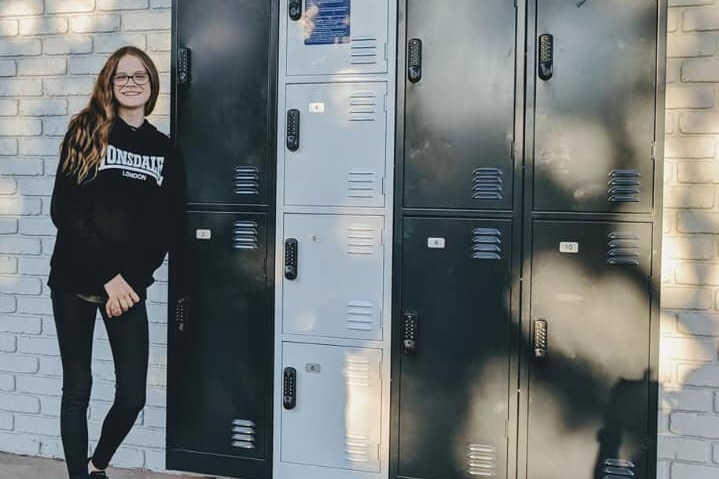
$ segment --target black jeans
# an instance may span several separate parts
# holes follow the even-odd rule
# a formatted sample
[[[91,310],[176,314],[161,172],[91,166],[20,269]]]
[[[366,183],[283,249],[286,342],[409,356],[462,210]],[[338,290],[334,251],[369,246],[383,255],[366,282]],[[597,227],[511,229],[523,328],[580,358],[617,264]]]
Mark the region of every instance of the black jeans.
[[[93,336],[96,314],[99,307],[106,327],[114,361],[116,385],[114,402],[103,423],[101,435],[92,458],[96,467],[104,469],[128,433],[145,404],[149,341],[147,315],[144,301],[140,302],[119,317],[107,318],[103,305],[88,302],[71,293],[53,291],[52,300],[63,370],[63,386],[61,408],[61,436],[70,479],[88,479],[87,466],[88,437],[87,410],[92,385],[91,364]]]

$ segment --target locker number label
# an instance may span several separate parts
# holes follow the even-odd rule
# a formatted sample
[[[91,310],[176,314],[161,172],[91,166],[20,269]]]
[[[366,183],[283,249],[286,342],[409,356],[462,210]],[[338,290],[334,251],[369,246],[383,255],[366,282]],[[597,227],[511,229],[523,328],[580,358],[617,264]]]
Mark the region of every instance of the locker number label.
[[[574,254],[578,254],[579,252],[579,243],[577,242],[560,242],[559,249],[560,253]]]
[[[197,229],[195,235],[196,239],[203,240],[207,240],[211,239],[211,230],[207,229]]]
[[[306,363],[305,368],[306,372],[311,373],[320,373],[321,371],[321,365],[316,363]]]
[[[446,242],[445,238],[431,237],[430,236],[427,240],[427,247],[431,249],[444,249],[446,246]]]
[[[312,102],[314,103],[309,103],[308,110],[311,113],[324,113],[325,109],[325,104],[322,102]]]

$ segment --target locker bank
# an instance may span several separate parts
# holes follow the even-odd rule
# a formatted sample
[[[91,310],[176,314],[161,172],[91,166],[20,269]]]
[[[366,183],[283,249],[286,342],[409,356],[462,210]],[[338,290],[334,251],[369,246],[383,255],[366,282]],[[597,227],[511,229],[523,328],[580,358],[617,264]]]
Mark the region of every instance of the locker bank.
[[[656,475],[656,433],[666,0],[173,0],[172,135],[185,160],[188,178],[186,250],[170,260],[170,305],[168,341],[167,469],[250,479],[521,479],[653,479]]]

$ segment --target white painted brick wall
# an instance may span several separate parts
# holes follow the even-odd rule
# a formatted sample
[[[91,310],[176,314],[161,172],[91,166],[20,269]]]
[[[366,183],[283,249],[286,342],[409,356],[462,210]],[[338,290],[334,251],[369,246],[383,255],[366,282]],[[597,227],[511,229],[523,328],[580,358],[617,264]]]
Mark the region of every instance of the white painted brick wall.
[[[160,98],[151,121],[166,133],[169,129],[170,1],[128,0],[0,0],[0,451],[62,458],[59,428],[61,372],[56,335],[46,280],[55,231],[48,215],[59,145],[70,117],[86,104],[96,76],[110,52],[128,43],[148,50],[162,73]],[[161,282],[150,289],[149,301],[151,344],[148,403],[135,428],[113,460],[114,465],[164,470],[165,342],[167,275],[164,269],[157,276]],[[95,442],[114,395],[114,372],[109,344],[103,327],[97,323],[94,356],[94,383],[90,413],[90,437]]]
[[[162,92],[152,121],[166,132],[169,124],[170,0],[0,0],[0,450],[60,458],[59,421],[60,368],[49,293],[44,283],[55,232],[47,217],[58,146],[70,116],[85,105],[95,77],[110,51],[129,43],[148,50],[162,73]],[[719,0],[670,0],[667,75],[667,117],[661,377],[662,383],[658,479],[714,479],[719,477],[719,363],[717,352],[719,336],[719,123]],[[147,406],[130,436],[115,458],[115,465],[164,470],[164,414],[166,374],[165,321],[166,271],[157,274],[161,280],[149,294],[151,353]],[[101,421],[113,398],[112,365],[107,339],[101,326],[97,328],[94,369],[96,376],[90,409],[91,439],[97,439]]]
[[[717,352],[719,341],[719,191],[719,19],[719,0],[669,0],[667,87],[667,123],[665,175],[665,235],[663,245],[663,311],[660,377],[662,381],[659,418],[660,430],[658,479],[706,479],[719,477],[719,402],[716,391],[719,386],[719,358]]]

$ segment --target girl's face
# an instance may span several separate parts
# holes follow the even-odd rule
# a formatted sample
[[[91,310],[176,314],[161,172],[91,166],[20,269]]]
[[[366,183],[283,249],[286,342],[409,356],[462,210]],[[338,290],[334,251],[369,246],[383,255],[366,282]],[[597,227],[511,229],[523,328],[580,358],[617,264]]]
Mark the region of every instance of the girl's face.
[[[151,90],[151,86],[149,74],[139,58],[131,55],[126,55],[120,59],[112,80],[114,96],[119,105],[119,109],[132,110],[141,109],[144,113],[144,107],[150,98]]]

